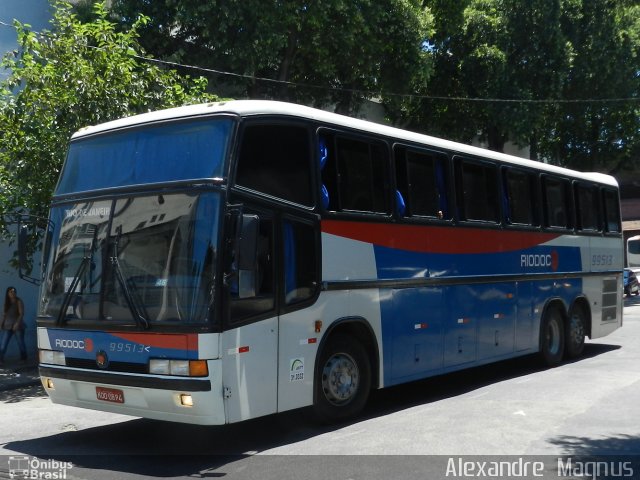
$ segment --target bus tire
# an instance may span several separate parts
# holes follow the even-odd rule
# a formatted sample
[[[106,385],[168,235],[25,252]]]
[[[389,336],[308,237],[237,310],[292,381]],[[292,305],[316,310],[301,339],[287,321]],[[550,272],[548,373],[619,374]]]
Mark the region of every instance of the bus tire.
[[[588,318],[585,309],[582,305],[575,304],[572,309],[566,325],[565,338],[565,356],[568,358],[575,358],[581,355],[584,349],[587,325]]]
[[[328,340],[320,355],[315,376],[314,395],[314,412],[317,419],[324,423],[329,423],[343,420],[354,416],[362,410],[368,398],[371,387],[371,367],[369,357],[365,349],[357,339],[341,334],[336,334]]]
[[[565,328],[564,327],[563,315],[559,308],[555,306],[551,306],[546,309],[541,322],[540,335],[540,355],[544,363],[548,367],[554,367],[560,364],[563,357],[565,344],[564,339]]]

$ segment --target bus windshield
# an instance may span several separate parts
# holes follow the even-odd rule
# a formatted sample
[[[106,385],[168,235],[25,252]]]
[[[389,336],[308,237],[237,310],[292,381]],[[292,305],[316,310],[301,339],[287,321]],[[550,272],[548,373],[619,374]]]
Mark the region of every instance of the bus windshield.
[[[58,325],[93,322],[139,325],[144,328],[159,322],[201,324],[208,321],[213,292],[220,210],[220,194],[216,192],[160,194],[77,203],[53,208],[51,215],[54,226],[41,295],[40,316],[56,320]]]
[[[227,118],[213,119],[209,118],[175,123],[147,126],[84,138],[71,143],[65,164],[55,194],[60,195],[108,188],[197,179],[223,178],[224,160],[233,121]]]

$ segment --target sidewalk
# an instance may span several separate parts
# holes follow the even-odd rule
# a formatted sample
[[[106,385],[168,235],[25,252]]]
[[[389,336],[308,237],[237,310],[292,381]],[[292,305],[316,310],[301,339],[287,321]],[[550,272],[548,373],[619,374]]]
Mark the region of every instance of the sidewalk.
[[[24,364],[20,364],[18,360],[10,360],[2,367],[0,367],[0,392],[14,389],[24,387],[36,385],[40,383],[37,361],[34,359],[30,359]]]

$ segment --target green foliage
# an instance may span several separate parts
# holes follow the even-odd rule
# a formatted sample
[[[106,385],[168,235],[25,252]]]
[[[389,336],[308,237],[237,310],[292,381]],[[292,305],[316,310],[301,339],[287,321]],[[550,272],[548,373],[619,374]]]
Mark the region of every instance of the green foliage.
[[[126,31],[117,31],[103,3],[95,3],[94,18],[90,23],[81,23],[72,13],[70,4],[56,0],[51,30],[37,35],[26,25],[15,22],[20,50],[6,54],[1,65],[11,71],[11,75],[0,87],[0,204],[5,212],[27,210],[36,215],[46,215],[51,195],[65,156],[68,141],[72,133],[82,127],[155,109],[211,100],[215,97],[205,93],[206,79],[181,77],[177,72],[164,70],[140,57],[146,55],[138,43],[138,30],[149,21],[143,17],[138,17]]]
[[[361,91],[376,92],[411,89],[423,82],[430,72],[429,56],[422,46],[431,33],[433,19],[418,0],[333,0],[306,2],[294,0],[275,1],[253,0],[156,0],[149,2],[134,0],[113,0],[112,11],[126,24],[131,25],[139,11],[151,19],[141,31],[141,42],[150,51],[162,58],[248,76],[240,79],[227,76],[212,77],[233,96],[274,98],[325,106],[332,103],[339,112],[354,113],[360,101],[366,97]],[[297,83],[297,86],[258,80],[257,77]]]
[[[533,0],[526,2],[515,0],[468,0],[457,2],[442,0],[425,0],[435,17],[436,33],[433,39],[435,73],[427,87],[419,92],[429,96],[488,99],[484,101],[425,99],[407,101],[398,119],[416,129],[467,142],[479,135],[493,150],[502,150],[506,141],[530,147],[532,157],[579,169],[615,172],[640,162],[639,101],[599,101],[606,99],[638,99],[640,92],[640,6],[631,0]]]
[[[45,211],[71,133],[80,127],[144,111],[208,99],[205,80],[185,78],[140,58],[147,50],[161,59],[239,74],[235,76],[209,74],[209,81],[229,96],[280,99],[315,105],[354,115],[365,98],[380,97],[392,122],[415,130],[466,142],[479,136],[494,150],[502,150],[507,141],[531,148],[531,157],[584,170],[619,171],[632,168],[640,162],[640,101],[597,101],[614,98],[640,98],[640,7],[635,0],[384,0],[324,0],[320,1],[272,0],[112,0],[108,14],[102,2],[79,0],[72,15],[69,5],[57,1],[52,31],[40,36],[16,22],[20,51],[6,56],[1,64],[13,72],[0,93],[0,203],[6,211],[24,207],[36,213]],[[415,92],[415,96],[396,96],[394,92]]]
[[[602,99],[639,99],[640,89],[640,6],[624,0],[610,0],[598,2],[572,0],[566,3],[563,18],[563,28],[567,44],[568,65],[562,87],[562,97],[569,100],[591,98],[592,102],[565,103],[557,106],[549,123],[548,134],[541,138],[541,152],[559,164],[572,166],[585,170],[598,170],[616,173],[640,164],[640,102],[618,101],[598,101]]]
[[[559,97],[566,52],[560,25],[560,0],[532,0],[528,2],[513,0],[469,0],[458,4],[454,14],[451,3],[441,0],[427,2],[433,8],[437,24],[448,30],[438,32],[435,47],[436,73],[426,93],[433,96],[483,99],[522,100],[537,100]],[[534,103],[423,100],[413,107],[417,123],[435,134],[467,142],[479,135],[493,150],[502,150],[507,140],[522,145],[529,145],[539,126],[545,122],[545,109]],[[443,16],[455,18],[456,22],[442,20]]]

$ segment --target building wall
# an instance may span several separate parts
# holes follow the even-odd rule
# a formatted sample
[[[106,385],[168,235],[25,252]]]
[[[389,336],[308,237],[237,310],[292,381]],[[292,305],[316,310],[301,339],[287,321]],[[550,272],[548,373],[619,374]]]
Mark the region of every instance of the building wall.
[[[522,158],[529,159],[530,157],[530,151],[529,147],[520,147],[512,142],[507,142],[504,146],[504,153]],[[474,146],[486,149],[488,148],[488,143],[484,141],[481,141],[477,138],[470,143]]]

